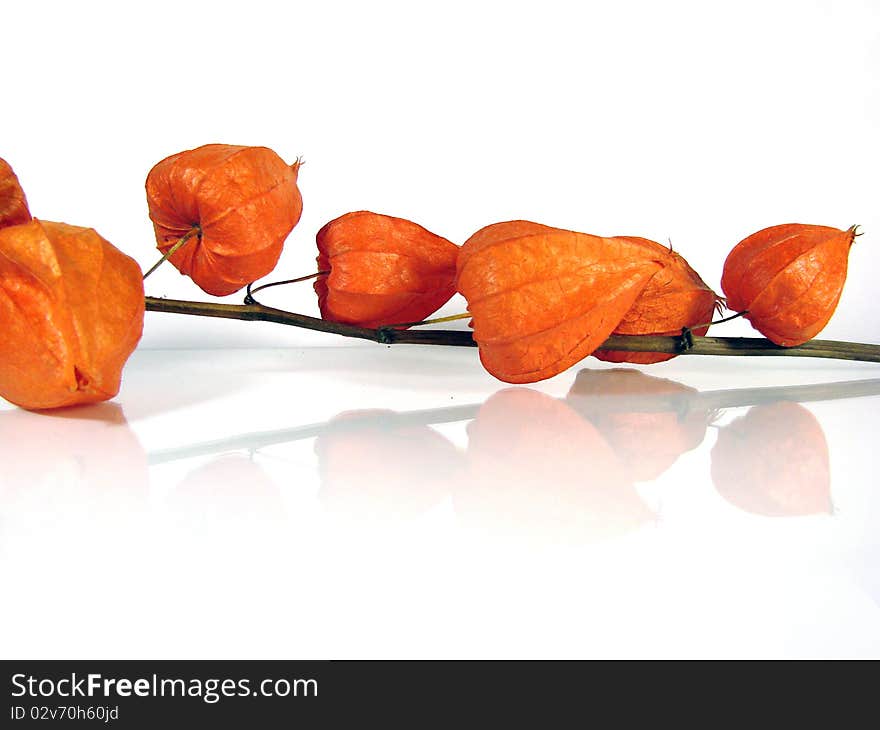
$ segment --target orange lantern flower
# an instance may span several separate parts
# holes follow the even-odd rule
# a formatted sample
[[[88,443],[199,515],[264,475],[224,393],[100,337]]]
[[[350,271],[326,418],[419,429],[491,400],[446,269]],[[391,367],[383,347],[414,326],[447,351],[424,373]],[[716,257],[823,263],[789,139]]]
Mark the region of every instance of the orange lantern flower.
[[[846,231],[824,226],[797,224],[772,226],[756,233],[737,244],[726,259],[721,283],[730,308],[739,311],[748,310],[746,317],[759,332],[780,346],[796,346],[813,338],[823,329],[836,309],[846,278],[849,252],[855,236],[855,226]]]
[[[145,305],[141,271],[138,265],[91,229],[31,219],[26,223],[0,228],[0,396],[26,409],[45,409],[108,400],[119,392],[122,368],[142,335]]]
[[[445,304],[455,292],[456,261],[460,247],[410,221],[365,211],[346,214],[326,224],[317,234],[319,272],[325,272],[314,284],[322,317],[326,320],[370,327],[423,320]]]
[[[646,256],[655,257],[663,263],[663,269],[653,276],[612,334],[619,335],[679,335],[684,327],[691,328],[711,321],[714,313],[719,306],[719,296],[708,287],[682,256],[668,248],[648,239],[633,237],[618,237],[645,248]],[[671,354],[598,350],[593,355],[603,361],[650,364],[668,360],[677,355]],[[703,336],[708,330],[708,326],[693,329],[693,334]]]
[[[457,288],[467,299],[482,363],[492,375],[509,383],[529,383],[552,377],[595,351],[616,328],[651,279],[663,266],[663,257],[624,238],[607,238],[564,230],[525,221],[515,221],[491,225],[478,231],[463,245],[458,261]]]
[[[166,254],[187,234],[194,236],[169,257],[170,262],[206,292],[216,296],[227,296],[271,272],[277,264],[285,240],[302,215],[302,200],[297,185],[299,161],[289,166],[273,151],[264,147],[248,147],[218,144],[209,144],[196,149],[175,154],[159,162],[149,173],[146,184],[148,206],[160,252]]]
[[[7,226],[29,222],[31,218],[25,195],[12,169],[6,161],[0,158],[0,228]]]

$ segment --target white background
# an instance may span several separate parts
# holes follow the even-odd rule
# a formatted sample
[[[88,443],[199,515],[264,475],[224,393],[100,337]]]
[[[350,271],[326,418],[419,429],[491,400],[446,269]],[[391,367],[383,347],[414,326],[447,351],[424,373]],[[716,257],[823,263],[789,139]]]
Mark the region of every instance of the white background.
[[[593,359],[527,391],[544,406],[511,411],[500,424],[479,413],[511,395],[480,369],[474,351],[382,348],[274,326],[148,314],[144,339],[113,405],[40,417],[0,405],[0,566],[8,591],[0,609],[0,652],[7,657],[685,656],[880,656],[879,512],[876,491],[877,366],[809,361],[684,358],[643,371],[702,392],[867,380],[869,396],[801,405],[818,423],[829,453],[828,509],[799,516],[757,515],[717,489],[712,454],[721,429],[747,414],[746,405],[721,409],[698,444],[659,476],[631,485],[640,506],[623,515],[571,497],[580,483],[611,484],[611,476],[567,444],[565,396],[581,368],[605,369]],[[839,309],[823,337],[880,343],[875,280],[880,267],[880,6],[877,2],[355,3],[263,3],[13,3],[2,12],[0,154],[18,172],[35,216],[93,227],[146,267],[156,258],[142,187],[149,168],[168,154],[210,142],[270,146],[289,161],[302,155],[303,218],[290,237],[276,276],[282,278],[314,271],[314,233],[328,220],[350,210],[367,209],[407,217],[459,243],[487,223],[519,217],[593,233],[668,239],[716,289],[728,249],[758,228],[789,221],[862,228]],[[458,419],[409,436],[390,432],[377,409],[443,420],[447,407],[466,406]],[[515,473],[475,504],[468,499],[475,465],[509,460]],[[779,464],[768,464],[766,481],[797,496],[815,480],[791,467],[782,440]],[[206,298],[168,266],[147,282],[151,295]],[[354,410],[366,421],[362,434],[329,455],[339,415]],[[272,303],[309,314],[318,309],[309,285],[272,294]],[[558,524],[569,508],[588,521],[575,535]],[[717,334],[749,334],[748,324],[736,321]],[[744,431],[744,438],[758,450],[768,433]],[[243,435],[281,431],[281,443]],[[512,444],[521,432],[536,451]],[[457,297],[443,311],[462,311]]]
[[[499,2],[391,3],[159,2],[146,3],[15,3],[4,10],[3,79],[0,154],[16,168],[36,216],[94,227],[146,267],[156,258],[142,187],[149,168],[167,155],[210,142],[269,146],[287,159],[306,158],[300,179],[305,209],[277,271],[280,279],[314,271],[314,235],[323,223],[349,210],[368,209],[410,218],[459,244],[485,224],[517,217],[604,235],[629,234],[671,242],[717,290],[725,255],[740,239],[766,226],[793,221],[845,228],[858,222],[866,232],[851,254],[851,274],[838,313],[824,334],[830,338],[878,341],[880,328],[873,297],[880,223],[877,177],[880,161],[880,14],[875,1],[713,2]],[[272,328],[149,317],[144,347],[295,345],[305,336]],[[202,292],[169,268],[152,277],[147,288],[156,296],[199,297]],[[317,311],[309,284],[274,296],[272,301],[298,311]],[[729,327],[730,332],[750,331],[746,323]],[[444,311],[463,311],[458,299]]]

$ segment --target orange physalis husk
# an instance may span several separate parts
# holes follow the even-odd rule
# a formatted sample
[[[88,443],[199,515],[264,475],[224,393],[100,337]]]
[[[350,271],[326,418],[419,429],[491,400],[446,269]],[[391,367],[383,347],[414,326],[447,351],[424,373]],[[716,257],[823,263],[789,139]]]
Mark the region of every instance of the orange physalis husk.
[[[31,218],[25,195],[12,169],[6,161],[0,158],[0,228],[28,222]]]
[[[682,328],[691,328],[710,322],[716,310],[720,307],[718,295],[710,289],[684,258],[670,248],[648,239],[633,237],[617,237],[645,247],[647,255],[657,257],[663,264],[663,268],[652,277],[631,308],[612,334],[617,335],[660,335],[671,336],[681,334]],[[597,350],[593,355],[598,359],[611,362],[626,362],[642,364],[658,363],[677,356],[673,354]],[[693,334],[703,337],[709,329],[705,326],[693,330]]]
[[[721,282],[728,308],[737,311],[749,310],[746,317],[758,331],[780,346],[797,346],[813,338],[824,328],[837,306],[846,278],[849,252],[855,236],[855,226],[845,231],[831,227],[800,224],[786,224],[771,227],[755,233],[737,244],[727,257]]]
[[[830,514],[832,510],[828,445],[821,426],[813,414],[799,403],[781,401],[754,406],[743,416],[720,429],[716,443],[711,452],[711,476],[716,489],[730,503],[751,513],[772,517]]]
[[[509,383],[531,383],[554,376],[592,353],[613,332],[649,281],[663,266],[662,259],[634,242],[563,230],[523,220],[491,225],[478,231],[462,247],[458,261],[457,287],[467,300],[482,363],[492,375]]]
[[[649,376],[637,370],[616,368],[609,370],[581,370],[566,397],[566,402],[591,422],[602,434],[635,481],[652,481],[669,469],[681,455],[696,448],[702,443],[714,413],[696,404],[698,391],[675,381]]]
[[[497,392],[481,406],[476,417],[467,427],[468,438],[467,455],[468,474],[453,495],[455,511],[462,524],[484,534],[545,543],[589,543],[617,537],[652,523],[656,517],[627,478],[626,471],[599,431],[564,402],[534,390],[523,388],[512,388]]]
[[[0,396],[26,409],[46,409],[108,400],[119,392],[122,368],[142,335],[145,306],[142,273],[138,265],[91,229],[33,219],[27,223],[0,229]]]
[[[302,215],[302,200],[297,184],[299,161],[290,166],[269,148],[211,144],[176,154],[159,162],[149,173],[145,184],[150,217],[153,223],[159,250],[165,254],[185,235],[196,228],[197,234],[168,259],[183,274],[190,276],[197,285],[213,296],[227,296],[271,272],[277,264],[285,240]]]
[[[365,211],[346,214],[326,224],[317,234],[319,272],[330,272],[318,278],[314,284],[322,317],[326,320],[369,327],[421,321],[445,304],[455,293],[455,273],[459,247],[411,221]]]

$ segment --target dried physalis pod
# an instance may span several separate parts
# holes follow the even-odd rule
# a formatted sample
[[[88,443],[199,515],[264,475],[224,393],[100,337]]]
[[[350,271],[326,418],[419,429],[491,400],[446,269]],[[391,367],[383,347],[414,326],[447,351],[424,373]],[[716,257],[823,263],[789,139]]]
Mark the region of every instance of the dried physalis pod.
[[[707,325],[720,305],[720,298],[701,278],[682,256],[667,247],[648,239],[633,237],[618,237],[645,248],[646,255],[656,257],[664,267],[653,276],[612,334],[617,335],[680,335],[683,328],[692,328],[695,335],[702,336],[709,330]],[[669,360],[677,355],[671,354],[598,350],[593,355],[603,361],[648,364]]]
[[[205,292],[217,296],[229,295],[271,272],[277,264],[285,240],[302,215],[302,200],[297,184],[299,161],[290,166],[269,148],[210,144],[196,149],[175,154],[159,162],[149,173],[146,183],[147,202],[159,249],[165,255],[186,235],[192,237],[168,258],[180,272],[191,277]]]
[[[491,225],[478,231],[463,245],[458,260],[457,287],[466,298],[483,366],[494,376],[509,383],[536,382],[556,375],[590,354],[614,331],[651,279],[664,266],[660,256],[626,239],[602,237],[555,228],[525,221],[515,221]]]
[[[735,246],[726,259],[721,283],[730,309],[749,312],[744,316],[768,339],[781,346],[796,346],[813,338],[824,328],[837,306],[846,278],[849,252],[855,236],[855,226],[846,230],[823,226],[798,224],[786,224],[767,228],[748,237]]]
[[[445,304],[455,294],[455,274],[459,247],[447,240],[408,220],[364,211],[346,214],[326,224],[317,234],[319,276],[314,284],[322,317],[326,320],[371,327],[423,320]]]
[[[0,157],[0,228],[7,226],[29,222],[31,218],[24,192],[21,187],[17,178],[9,164]]]
[[[747,413],[720,429],[711,454],[711,476],[716,489],[730,503],[751,513],[773,517],[830,514],[832,510],[829,453],[824,431],[814,415],[800,403],[779,401],[753,406]]]
[[[107,400],[119,393],[122,368],[142,335],[145,306],[142,273],[138,265],[91,229],[33,219],[23,224],[0,228],[0,396],[26,409],[46,409]]]

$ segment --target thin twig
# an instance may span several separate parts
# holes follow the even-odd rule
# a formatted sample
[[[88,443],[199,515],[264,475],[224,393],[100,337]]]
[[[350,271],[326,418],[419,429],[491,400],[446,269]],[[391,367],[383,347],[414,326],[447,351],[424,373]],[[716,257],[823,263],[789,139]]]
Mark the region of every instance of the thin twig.
[[[291,279],[272,282],[255,287],[251,283],[247,287],[247,291],[245,299],[245,304],[257,303],[253,298],[253,295],[263,290],[274,287],[302,282],[320,277],[320,276],[329,275],[330,271],[319,271],[312,274],[307,275]]]
[[[195,235],[201,235],[201,229],[199,226],[195,226],[185,234],[163,255],[161,259],[154,264],[143,276],[144,281],[157,269]]]
[[[410,322],[385,324],[382,328],[407,328],[411,327],[435,324],[453,321],[471,318],[472,314],[468,312],[463,313]]]
[[[719,320],[703,323],[686,329],[694,330],[698,330],[706,327],[715,326],[735,320],[748,314],[749,310],[744,310],[735,313],[735,314],[725,317]]]

